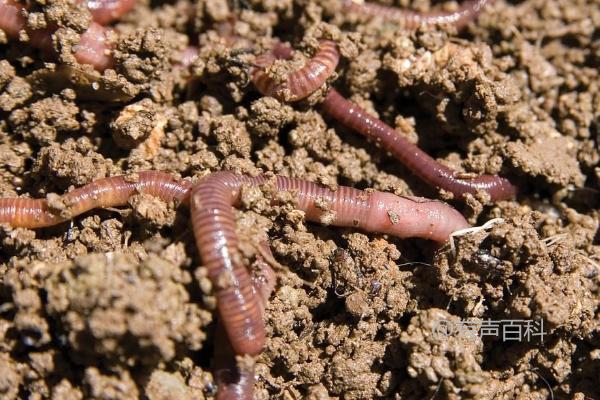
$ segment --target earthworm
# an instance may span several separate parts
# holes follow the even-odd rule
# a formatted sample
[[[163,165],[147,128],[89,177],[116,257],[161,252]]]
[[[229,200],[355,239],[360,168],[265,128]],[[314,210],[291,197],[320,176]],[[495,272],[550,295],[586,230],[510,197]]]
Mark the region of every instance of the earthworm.
[[[261,351],[266,337],[260,301],[253,288],[249,273],[243,265],[238,248],[239,240],[235,232],[235,220],[231,207],[238,204],[242,185],[257,185],[267,182],[268,177],[262,176],[254,178],[223,171],[208,175],[191,189],[191,217],[196,244],[214,287],[222,320],[236,354],[256,355]],[[364,191],[342,186],[334,191],[304,180],[277,176],[274,180],[278,191],[293,191],[297,197],[297,208],[305,212],[307,220],[324,222],[335,226],[352,227],[371,232],[387,233],[401,238],[418,237],[445,242],[451,233],[469,226],[460,213],[444,203],[415,197],[403,197],[376,191]],[[184,181],[177,181],[167,174],[156,171],[139,172],[136,179],[129,180],[122,176],[101,179],[61,196],[64,209],[59,215],[51,212],[48,201],[43,199],[11,198],[0,199],[0,223],[7,223],[14,227],[38,228],[57,224],[96,207],[112,207],[126,204],[127,200],[136,193],[147,193],[168,201],[187,203],[191,184]]]
[[[209,278],[215,285],[215,292],[222,320],[236,354],[256,355],[261,351],[265,336],[260,303],[252,288],[249,273],[241,262],[232,207],[239,202],[241,187],[245,185],[260,185],[269,179],[263,176],[253,178],[222,171],[209,175],[192,188],[191,199],[191,212],[193,229],[200,255],[208,271]],[[371,232],[387,233],[401,238],[418,237],[444,242],[452,232],[469,226],[461,214],[444,203],[415,197],[400,197],[389,193],[364,191],[342,186],[334,191],[304,180],[277,176],[275,182],[278,191],[294,191],[297,197],[297,208],[304,211],[307,219],[313,221],[322,221],[335,226],[352,227]]]
[[[516,189],[507,179],[496,176],[482,175],[474,178],[462,179],[455,172],[439,163],[420,149],[399,135],[385,123],[369,114],[357,105],[347,100],[334,89],[330,89],[321,107],[325,112],[346,126],[379,143],[412,171],[416,175],[429,184],[446,190],[461,198],[466,193],[476,194],[480,190],[489,193],[492,201],[510,198],[516,196]],[[253,74],[253,81],[258,90],[265,95],[273,95],[278,98],[277,94],[280,90],[296,96],[295,100],[309,96],[311,90],[317,90],[335,69],[339,56],[336,43],[324,40],[320,49],[316,56],[303,68],[290,74],[284,84],[277,85],[264,71],[264,67],[272,64],[275,59],[290,59],[293,50],[287,45],[279,43],[271,51],[258,57],[255,63],[263,68],[256,68]],[[287,82],[307,82],[312,80],[311,76],[306,77],[301,74],[309,74],[309,69],[318,71],[319,81],[311,85],[303,85],[304,90],[299,90],[299,85],[292,85]],[[312,63],[316,58],[322,61]],[[293,101],[288,98],[283,100]]]
[[[359,106],[346,99],[335,90],[331,89],[320,107],[328,114],[347,127],[356,131],[379,144],[407,167],[417,176],[430,185],[443,189],[452,193],[459,198],[468,193],[475,194],[479,191],[483,191],[489,194],[492,201],[507,199],[515,196],[517,189],[507,179],[493,175],[482,175],[472,178],[462,178],[454,171],[436,161],[422,150],[405,139],[389,126],[380,120],[370,115]]]
[[[188,181],[177,181],[168,174],[156,171],[145,171],[137,173],[137,179],[128,180],[125,176],[118,176],[100,179],[89,184],[69,192],[62,196],[61,200],[65,207],[61,212],[57,213],[52,211],[46,199],[14,198],[0,198],[0,223],[7,223],[13,227],[36,228],[46,227],[58,224],[97,207],[103,208],[126,205],[129,198],[136,193],[145,193],[158,197],[167,202],[187,203],[190,185]]]
[[[486,4],[493,0],[468,0],[463,2],[457,11],[452,12],[436,11],[426,12],[422,13],[374,3],[369,3],[353,0],[342,0],[342,5],[345,10],[359,14],[366,15],[370,17],[380,17],[386,20],[400,23],[402,27],[407,30],[415,30],[423,26],[429,25],[452,24],[459,30],[476,18]]]
[[[22,5],[12,0],[0,0],[0,27],[6,34],[9,38],[18,39],[21,31],[25,31],[29,38],[29,42],[32,46],[51,54],[55,56],[55,52],[52,46],[52,34],[57,30],[51,27],[45,29],[33,30],[27,27],[27,22],[26,11]],[[96,70],[101,71],[112,66],[113,62],[111,47],[107,41],[107,37],[109,30],[96,22],[91,22],[88,29],[80,35],[80,41],[74,48],[74,57],[79,63],[92,65]]]
[[[136,4],[136,0],[84,0],[86,5],[95,21],[100,24],[105,25],[118,19],[123,15],[131,10]]]
[[[218,388],[216,400],[252,400],[254,387],[254,365],[251,361],[239,368],[233,348],[220,319],[215,332],[215,347],[213,371]],[[258,255],[257,262],[260,268],[260,276],[253,275],[253,288],[259,297],[261,310],[264,314],[264,309],[269,298],[274,288],[276,281],[275,273],[263,256]],[[267,257],[273,258],[269,245],[263,242],[260,245]]]
[[[270,51],[258,56],[255,61],[256,66],[252,72],[252,81],[259,92],[266,96],[272,96],[282,101],[291,102],[298,101],[305,98],[321,87],[335,70],[339,61],[339,54],[336,43],[328,40],[321,40],[317,53],[301,68],[287,75],[285,80],[281,81],[269,75],[267,68],[277,59],[289,59],[293,51],[287,46],[279,43]]]

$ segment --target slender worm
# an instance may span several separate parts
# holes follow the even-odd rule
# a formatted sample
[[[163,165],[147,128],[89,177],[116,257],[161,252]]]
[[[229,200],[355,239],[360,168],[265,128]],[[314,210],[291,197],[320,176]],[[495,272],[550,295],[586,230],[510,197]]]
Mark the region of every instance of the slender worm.
[[[191,214],[193,229],[198,249],[215,289],[220,313],[236,354],[257,355],[262,348],[265,335],[260,302],[253,289],[249,273],[241,262],[232,207],[238,204],[242,185],[258,185],[268,181],[267,177],[252,178],[227,172],[216,172],[203,179],[191,189]],[[342,186],[333,191],[308,181],[278,176],[275,180],[278,191],[294,191],[298,201],[297,208],[305,212],[307,220],[320,222],[326,216],[328,223],[335,226],[352,227],[371,232],[387,233],[401,238],[418,237],[444,242],[452,232],[469,226],[460,213],[444,203],[415,197],[400,197],[392,194],[375,191],[364,191]],[[122,176],[101,179],[66,194],[60,199],[66,208],[59,214],[52,212],[46,199],[12,198],[0,198],[0,223],[7,223],[14,227],[38,228],[54,225],[97,207],[112,207],[126,204],[129,198],[136,193],[147,193],[168,201],[187,203],[191,184],[184,181],[176,181],[170,175],[155,171],[139,172],[137,179],[131,181]]]
[[[372,17],[380,17],[386,20],[399,23],[403,29],[410,30],[415,30],[423,26],[431,25],[452,24],[459,30],[476,18],[486,4],[493,0],[468,0],[463,2],[457,11],[452,12],[436,11],[422,13],[379,4],[353,0],[341,0],[343,9],[347,11]]]
[[[215,348],[213,372],[218,388],[216,400],[252,400],[253,396],[255,377],[254,365],[251,361],[240,367],[236,359],[234,351],[220,319],[219,319],[215,334]],[[259,298],[261,310],[263,313],[267,302],[275,286],[276,281],[276,277],[275,273],[263,256],[257,256],[257,262],[261,273],[260,276],[252,276],[253,288]],[[269,245],[266,243],[260,243],[264,253],[268,258],[273,258]]]
[[[322,110],[343,124],[379,144],[407,167],[416,175],[430,185],[447,190],[459,198],[468,193],[475,194],[479,191],[484,191],[488,193],[493,201],[511,198],[516,195],[516,187],[506,179],[498,176],[482,175],[474,178],[462,179],[453,171],[439,163],[416,146],[406,140],[393,129],[382,121],[370,115],[357,105],[341,96],[335,89],[330,89],[325,99],[321,105]],[[318,58],[322,60],[336,60],[335,64],[331,62],[320,76],[320,84],[310,86],[318,88],[328,77],[334,71],[339,55],[337,48],[333,42],[327,42],[327,57]],[[287,59],[291,58],[292,51],[288,46],[280,44],[270,52],[261,56],[260,62],[266,65],[276,59],[282,58]],[[255,84],[261,93],[267,95],[272,94],[273,82],[270,78],[264,78],[258,79],[255,72]],[[310,81],[312,77],[300,78],[299,73],[308,73],[307,67],[314,64],[310,61],[305,68],[295,72],[289,76],[286,82],[294,81]],[[309,95],[303,91],[304,96]]]
[[[484,191],[488,193],[493,201],[511,198],[516,195],[516,187],[506,179],[495,175],[482,175],[474,178],[464,179],[459,178],[453,170],[439,163],[422,150],[405,139],[389,126],[380,120],[370,115],[360,107],[346,99],[332,88],[321,105],[322,109],[328,114],[346,126],[356,131],[379,144],[401,162],[415,174],[430,185],[447,190],[459,198],[468,193],[475,194],[479,191]]]
[[[189,195],[190,182],[184,181],[177,181],[168,174],[156,171],[138,172],[137,180],[129,180],[122,176],[118,176],[100,179],[82,187],[71,191],[62,196],[61,200],[65,207],[64,211],[57,213],[52,211],[46,199],[14,198],[0,198],[0,223],[7,223],[14,227],[37,228],[52,226],[70,219],[95,208],[102,208],[126,205],[129,198],[137,193],[145,193],[158,197],[167,202],[187,203]]]
[[[56,56],[52,43],[52,35],[56,31],[56,27],[49,27],[45,29],[33,30],[27,27],[27,11],[22,5],[12,0],[0,0],[0,27],[10,39],[19,39],[21,32],[26,32],[29,38],[29,43],[34,47]],[[108,40],[110,30],[104,27],[97,22],[91,22],[87,30],[81,34],[79,42],[74,48],[74,57],[80,64],[89,64],[99,71],[112,67],[113,63],[112,50]],[[94,16],[98,15],[101,21],[106,21],[106,8],[99,8],[91,13]],[[125,4],[134,0],[116,1],[102,1],[97,3],[105,3],[108,8],[108,3]],[[118,12],[124,12],[129,8],[122,6]],[[115,17],[120,14],[114,13]]]
[[[322,86],[335,70],[339,61],[339,55],[336,44],[332,41],[322,40],[317,53],[301,68],[288,74],[285,80],[281,81],[269,75],[268,68],[276,59],[290,59],[292,52],[290,48],[282,44],[276,44],[271,51],[258,56],[255,61],[256,66],[252,72],[252,81],[259,92],[266,96],[271,96],[283,101],[291,102],[298,101],[305,98]]]

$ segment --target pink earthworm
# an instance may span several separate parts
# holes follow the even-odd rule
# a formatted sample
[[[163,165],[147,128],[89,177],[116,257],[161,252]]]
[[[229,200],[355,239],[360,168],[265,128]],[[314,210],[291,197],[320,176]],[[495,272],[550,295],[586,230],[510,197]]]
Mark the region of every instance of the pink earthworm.
[[[235,230],[235,220],[232,208],[239,204],[241,190],[244,185],[254,186],[272,182],[280,193],[288,191],[295,193],[298,209],[303,211],[308,220],[324,222],[336,226],[357,228],[369,232],[379,232],[402,238],[419,237],[445,243],[451,233],[469,226],[461,214],[445,203],[416,197],[403,197],[376,191],[364,191],[342,186],[334,191],[305,180],[276,176],[271,178],[266,176],[250,177],[225,171],[212,173],[193,186],[189,182],[176,180],[169,175],[158,171],[143,171],[129,179],[122,176],[101,179],[63,195],[57,202],[61,210],[57,215],[45,199],[11,198],[0,199],[0,223],[7,223],[14,227],[38,228],[57,224],[96,207],[112,207],[126,204],[129,198],[136,193],[145,193],[156,196],[166,201],[189,204],[191,208],[191,220],[198,250],[214,288],[220,316],[235,354],[252,356],[261,352],[265,339],[265,328],[262,316],[264,306],[244,265],[238,248],[239,240]]]
[[[457,197],[461,197],[468,193],[475,194],[480,190],[488,193],[492,201],[507,199],[514,197],[517,191],[515,186],[506,179],[495,175],[482,175],[471,178],[463,178],[454,171],[436,161],[422,150],[405,139],[389,126],[380,120],[372,116],[360,107],[346,99],[335,90],[331,89],[322,103],[321,108],[332,117],[347,127],[356,131],[379,144],[407,167],[417,176],[430,185],[449,191]]]
[[[325,99],[321,105],[322,110],[343,124],[381,145],[415,174],[430,185],[449,191],[457,197],[461,197],[468,193],[475,194],[479,191],[487,192],[493,201],[511,198],[516,195],[516,187],[506,179],[498,176],[484,175],[472,178],[462,178],[455,172],[439,163],[416,146],[406,140],[393,129],[382,121],[370,115],[360,107],[342,96],[334,89],[330,89]],[[272,51],[261,56],[259,62],[263,65],[268,65],[276,59],[290,59],[293,50],[284,44],[278,44]],[[268,78],[264,78],[259,79],[254,80],[255,85],[260,84],[259,91],[266,95],[272,94],[273,82]],[[327,60],[339,60],[339,55],[337,48],[333,42],[327,42]],[[320,77],[321,84],[329,77],[325,73],[332,74],[335,67],[332,62]],[[307,81],[311,78],[302,79],[298,76],[306,67],[301,70],[294,72],[294,80]],[[288,77],[287,82],[291,81],[293,77]],[[303,91],[304,96],[311,94]],[[320,85],[314,85],[310,87],[320,87]]]
[[[94,21],[102,25],[106,25],[118,19],[135,7],[137,0],[83,0],[91,14]]]
[[[26,32],[29,37],[29,43],[33,46],[50,54],[55,55],[52,45],[52,35],[57,29],[50,27],[45,29],[33,30],[27,27],[26,9],[20,4],[12,0],[0,0],[0,27],[6,34],[9,38],[18,39],[22,31]],[[74,57],[79,63],[92,65],[96,70],[102,71],[113,66],[112,48],[108,41],[108,37],[110,30],[95,22],[91,22],[87,30],[81,34],[79,42],[74,48]]]
[[[235,232],[235,220],[231,207],[238,204],[242,185],[260,185],[269,179],[263,176],[253,178],[228,172],[216,172],[205,178],[193,187],[190,201],[193,230],[201,257],[208,271],[209,280],[216,283],[215,290],[222,320],[236,354],[257,355],[263,347],[265,335],[260,302],[254,292],[248,271],[242,265],[238,247],[239,240]],[[386,233],[400,238],[419,237],[442,242],[446,241],[451,233],[469,226],[461,214],[443,202],[414,197],[401,197],[388,193],[364,191],[342,186],[334,191],[304,180],[277,176],[275,182],[278,191],[293,191],[297,197],[297,208],[304,211],[307,219],[313,221],[320,221],[325,217],[327,223],[335,226],[352,227],[371,232]]]
[[[82,187],[71,191],[60,197],[65,209],[58,213],[52,211],[46,199],[16,198],[0,198],[0,223],[7,223],[13,227],[38,228],[52,226],[68,220],[95,208],[102,208],[126,205],[129,198],[136,193],[146,193],[160,198],[167,202],[188,203],[190,183],[186,181],[177,181],[168,174],[156,171],[144,171],[129,179],[124,176],[118,176],[100,179]]]
[[[378,17],[390,21],[398,22],[404,30],[415,30],[423,26],[431,25],[452,24],[459,30],[476,18],[486,4],[494,0],[468,0],[463,2],[457,11],[450,12],[436,11],[426,12],[422,13],[390,6],[351,0],[342,0],[342,6],[344,10],[371,17]]]
[[[252,81],[259,92],[266,96],[271,96],[283,101],[291,102],[298,101],[305,98],[322,86],[335,70],[339,61],[339,54],[335,41],[321,40],[317,53],[301,68],[288,74],[285,80],[281,81],[269,75],[268,69],[276,59],[289,59],[293,51],[287,46],[279,43],[270,51],[258,56],[255,61],[256,66],[252,72]]]
[[[254,364],[250,362],[245,363],[242,367],[238,366],[234,351],[221,321],[219,319],[215,333],[215,347],[213,371],[218,388],[216,400],[252,400],[255,380],[255,375]],[[276,277],[275,273],[269,264],[267,258],[273,259],[273,255],[268,244],[264,242],[260,244],[264,256],[260,255],[256,257],[260,272],[259,276],[253,275],[253,288],[260,301],[260,306],[263,313],[267,302],[275,286],[276,281]]]

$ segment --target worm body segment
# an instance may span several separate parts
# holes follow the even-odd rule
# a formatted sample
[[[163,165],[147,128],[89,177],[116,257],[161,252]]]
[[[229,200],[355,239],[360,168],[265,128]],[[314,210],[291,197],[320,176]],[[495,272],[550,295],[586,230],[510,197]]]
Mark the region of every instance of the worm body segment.
[[[52,44],[52,36],[56,29],[50,27],[45,29],[33,30],[27,27],[27,23],[26,10],[22,5],[11,0],[0,0],[0,27],[6,34],[9,38],[18,39],[22,31],[26,32],[29,38],[29,42],[32,46],[53,55],[54,51]],[[95,22],[91,22],[89,28],[81,34],[79,43],[74,47],[73,52],[75,58],[79,63],[92,65],[95,69],[100,71],[112,67],[113,63],[112,50],[107,38],[109,30]]]
[[[460,179],[455,172],[439,163],[423,151],[399,135],[396,131],[380,120],[370,115],[359,106],[347,100],[336,91],[331,89],[321,106],[324,111],[347,127],[356,131],[378,143],[406,166],[417,176],[432,186],[444,189],[459,197],[467,193],[474,194],[481,190],[487,192],[493,201],[511,198],[516,195],[516,188],[506,179],[498,176],[484,175],[470,179]]]
[[[123,15],[133,9],[136,4],[136,0],[86,0],[85,3],[95,21],[100,24],[105,25],[110,23],[118,19]]]
[[[257,57],[255,61],[256,66],[253,70],[252,75],[252,80],[255,86],[263,95],[274,97],[282,101],[289,102],[298,101],[305,98],[322,86],[335,70],[339,61],[339,53],[337,49],[337,45],[331,41],[324,40],[320,42],[320,46],[315,56],[308,60],[303,67],[291,73],[281,82],[269,75],[268,69],[276,59],[288,59],[292,56],[292,51],[289,47],[282,44],[277,44],[271,51]]]
[[[342,0],[342,5],[343,9],[354,13],[370,16],[368,17],[378,17],[401,24],[401,27],[407,30],[415,30],[422,26],[431,25],[452,24],[458,29],[462,28],[477,17],[485,5],[489,0],[469,0],[462,3],[457,11],[452,12],[434,11],[422,13],[375,3],[352,0]]]
[[[218,385],[217,400],[253,400],[253,396],[255,379],[255,371],[253,363],[247,363],[241,367],[238,365],[233,348],[224,328],[221,320],[219,320],[215,334],[215,347],[213,371],[215,379]],[[262,256],[258,256],[257,261],[260,267],[260,277],[252,276],[253,288],[260,300],[261,309],[263,313],[267,302],[275,286],[276,280],[276,276],[274,271]],[[268,257],[273,258],[273,256],[268,243],[261,243],[264,252]]]
[[[61,199],[66,208],[60,213],[52,212],[46,199],[14,198],[0,198],[0,223],[7,223],[14,227],[37,228],[52,226],[58,224],[95,208],[102,208],[126,205],[129,198],[136,193],[145,193],[158,197],[167,202],[174,201],[179,203],[185,202],[189,191],[190,184],[185,181],[177,181],[168,174],[156,171],[138,172],[138,179],[134,181],[129,181],[122,176],[118,176],[101,179],[67,193]]]

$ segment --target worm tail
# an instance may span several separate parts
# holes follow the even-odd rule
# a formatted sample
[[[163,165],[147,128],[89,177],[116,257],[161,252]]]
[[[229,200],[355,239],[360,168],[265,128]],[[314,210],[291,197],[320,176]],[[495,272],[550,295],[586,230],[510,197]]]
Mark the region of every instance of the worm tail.
[[[385,123],[369,114],[357,105],[347,100],[336,91],[331,89],[322,105],[322,109],[345,126],[354,130],[379,144],[401,162],[415,174],[430,185],[444,189],[460,197],[467,193],[474,194],[480,190],[487,192],[493,201],[511,198],[516,195],[516,188],[506,179],[498,176],[484,175],[471,179],[460,179],[455,172],[439,163],[419,148],[406,140]]]

